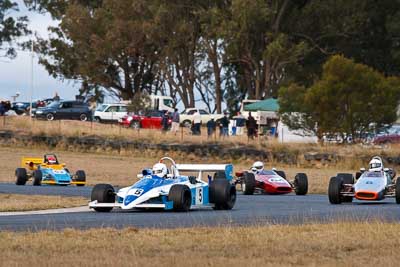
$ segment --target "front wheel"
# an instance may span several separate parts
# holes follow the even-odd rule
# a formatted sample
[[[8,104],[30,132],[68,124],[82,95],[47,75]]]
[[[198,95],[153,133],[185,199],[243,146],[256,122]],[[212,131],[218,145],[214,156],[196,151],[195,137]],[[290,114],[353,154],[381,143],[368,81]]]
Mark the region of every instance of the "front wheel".
[[[82,113],[82,115],[81,113],[79,117],[80,121],[87,121],[88,120],[88,116],[84,113]]]
[[[96,184],[92,190],[91,197],[91,201],[97,200],[98,203],[114,203],[115,201],[115,191],[112,185],[108,184]],[[112,207],[94,207],[94,210],[98,212],[109,212],[114,208]]]
[[[84,171],[82,170],[78,170],[75,175],[75,181],[78,182],[84,182],[81,184],[75,184],[78,186],[84,186],[86,181],[86,175]]]
[[[180,184],[177,184],[172,186],[169,192],[168,196],[168,200],[173,202],[173,210],[176,211],[185,211],[183,212],[190,210],[192,197],[191,196],[191,192],[188,186]]]
[[[53,121],[55,118],[54,114],[50,113],[49,113],[46,115],[46,119],[49,121]]]
[[[236,190],[235,186],[231,185],[228,180],[219,179],[211,182],[209,189],[210,191],[210,203],[214,203],[214,209],[217,210],[230,210],[234,207],[236,200]]]
[[[306,195],[308,191],[308,178],[306,174],[304,173],[297,173],[294,180],[295,190],[296,195]]]
[[[352,174],[348,173],[338,173],[336,177],[342,180],[343,184],[354,184],[354,176]],[[341,196],[342,202],[344,202],[349,203],[353,201],[353,197],[351,196],[343,196],[342,198]]]
[[[242,190],[244,195],[253,195],[255,190],[256,185],[256,181],[255,176],[253,173],[245,172],[244,175],[242,185]]]
[[[27,174],[27,172],[25,168],[17,168],[15,172],[16,180],[16,185],[25,185],[28,179]]]
[[[400,181],[399,176],[396,180],[395,195],[397,205],[398,204],[400,204]]]
[[[342,186],[343,181],[337,177],[331,177],[329,184],[328,191],[329,202],[332,204],[341,204],[342,200],[340,192],[341,192]]]

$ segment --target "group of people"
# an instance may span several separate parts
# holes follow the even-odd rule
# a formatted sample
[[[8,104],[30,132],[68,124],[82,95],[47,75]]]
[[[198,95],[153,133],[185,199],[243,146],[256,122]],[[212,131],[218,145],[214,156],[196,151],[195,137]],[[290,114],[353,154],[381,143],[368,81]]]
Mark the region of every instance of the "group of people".
[[[0,104],[0,116],[4,116],[6,112],[7,112],[11,109],[11,105],[10,101],[1,101]]]

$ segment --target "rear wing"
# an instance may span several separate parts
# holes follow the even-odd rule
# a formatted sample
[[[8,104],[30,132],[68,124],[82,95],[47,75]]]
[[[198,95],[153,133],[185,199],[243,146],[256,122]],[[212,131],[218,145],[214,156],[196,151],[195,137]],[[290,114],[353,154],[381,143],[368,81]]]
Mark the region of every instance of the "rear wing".
[[[21,163],[21,167],[30,169],[31,170],[36,170],[38,165],[40,165],[44,163],[44,162],[43,158],[24,157],[23,158],[22,156]]]
[[[206,172],[215,172],[213,179],[218,178],[224,178],[230,181],[233,179],[233,165],[231,164],[176,164],[176,170],[179,172],[198,172],[198,179],[201,180],[202,174]]]

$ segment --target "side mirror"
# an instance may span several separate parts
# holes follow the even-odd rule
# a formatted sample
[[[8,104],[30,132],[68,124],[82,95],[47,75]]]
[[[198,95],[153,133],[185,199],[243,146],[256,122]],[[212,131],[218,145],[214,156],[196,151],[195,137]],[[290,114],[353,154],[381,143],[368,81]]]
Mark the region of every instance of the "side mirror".
[[[167,178],[174,178],[174,175],[172,174],[167,174]]]
[[[391,170],[388,168],[384,168],[384,172],[389,172]]]
[[[361,173],[365,172],[366,169],[364,168],[360,168],[360,172],[363,172]]]
[[[271,169],[274,171],[278,170],[274,167],[274,168]]]
[[[143,174],[137,174],[137,177],[138,179],[142,179],[144,177]]]

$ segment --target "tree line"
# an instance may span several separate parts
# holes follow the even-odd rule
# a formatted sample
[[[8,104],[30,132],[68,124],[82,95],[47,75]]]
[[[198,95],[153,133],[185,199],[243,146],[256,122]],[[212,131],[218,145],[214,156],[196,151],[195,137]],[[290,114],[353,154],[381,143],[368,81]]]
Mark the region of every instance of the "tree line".
[[[145,92],[171,95],[177,104],[180,100],[184,107],[194,107],[197,101],[203,102],[211,112],[222,112],[222,102],[232,112],[238,109],[242,99],[262,99],[279,96],[282,112],[292,112],[295,105],[303,107],[302,103],[309,105],[309,110],[297,109],[303,113],[302,128],[313,129],[318,121],[320,131],[333,130],[321,123],[321,114],[318,110],[318,93],[314,101],[304,101],[305,92],[313,92],[319,88],[326,88],[332,84],[321,85],[328,68],[324,66],[329,59],[336,58],[336,64],[343,64],[335,55],[349,59],[355,64],[365,65],[370,74],[377,72],[384,77],[398,76],[400,68],[400,0],[165,0],[24,0],[26,6],[38,12],[47,12],[59,22],[58,26],[49,28],[51,38],[35,39],[35,50],[40,54],[40,61],[52,76],[62,79],[74,79],[82,82],[81,94],[100,96],[104,90],[123,99],[132,99]],[[295,127],[300,119],[287,116],[286,121]],[[336,94],[348,94],[352,87],[346,89]],[[389,105],[392,113],[394,103],[399,99],[394,99]],[[360,94],[363,94],[363,86],[359,85]],[[391,87],[396,87],[398,83],[389,83]],[[341,127],[356,132],[352,127]],[[377,91],[387,90],[380,86]],[[365,76],[355,76],[364,80]],[[394,120],[385,119],[382,123]]]

